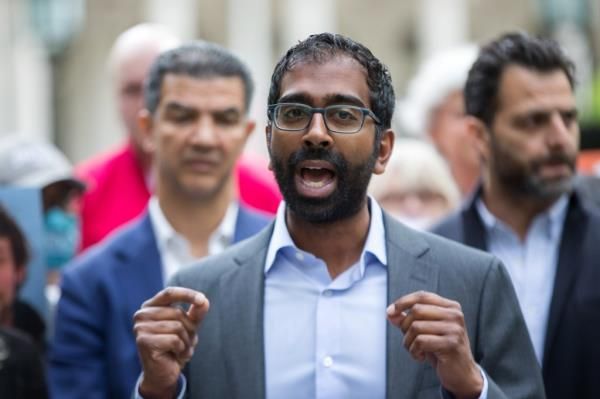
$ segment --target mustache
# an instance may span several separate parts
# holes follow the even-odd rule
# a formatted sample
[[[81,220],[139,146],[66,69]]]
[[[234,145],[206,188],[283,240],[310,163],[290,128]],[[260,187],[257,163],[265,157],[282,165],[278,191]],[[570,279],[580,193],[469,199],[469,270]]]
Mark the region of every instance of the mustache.
[[[538,169],[545,165],[557,165],[564,164],[568,166],[571,170],[575,170],[575,166],[576,160],[575,156],[569,154],[564,152],[554,153],[547,156],[543,158],[538,159],[533,162],[532,165],[534,169]]]
[[[314,160],[320,160],[328,162],[334,166],[336,173],[339,173],[347,170],[347,162],[339,153],[323,148],[303,148],[293,153],[288,160],[288,166],[292,171],[301,161]]]

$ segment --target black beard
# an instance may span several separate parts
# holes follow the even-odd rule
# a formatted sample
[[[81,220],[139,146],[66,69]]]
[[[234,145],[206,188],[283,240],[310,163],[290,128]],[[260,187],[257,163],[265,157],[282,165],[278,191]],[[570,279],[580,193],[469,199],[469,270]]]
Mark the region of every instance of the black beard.
[[[346,159],[338,153],[323,148],[311,149],[302,148],[291,155],[286,163],[281,159],[271,154],[271,160],[276,180],[289,210],[295,214],[301,219],[313,223],[329,223],[345,219],[357,214],[365,203],[367,190],[377,156],[377,150],[372,154],[366,162],[350,166]],[[319,199],[302,197],[298,192],[295,183],[295,173],[298,163],[306,160],[325,160],[333,165],[337,180],[337,188],[329,197]]]
[[[537,159],[530,161],[528,165],[521,164],[500,144],[496,140],[492,139],[492,147],[494,163],[493,168],[498,179],[504,187],[517,195],[535,198],[542,200],[551,200],[557,198],[563,194],[571,192],[574,186],[575,166],[575,158],[566,153],[555,153],[542,159]],[[565,164],[570,168],[572,172],[571,176],[558,179],[544,179],[539,176],[539,172],[542,167],[550,163],[561,163]]]

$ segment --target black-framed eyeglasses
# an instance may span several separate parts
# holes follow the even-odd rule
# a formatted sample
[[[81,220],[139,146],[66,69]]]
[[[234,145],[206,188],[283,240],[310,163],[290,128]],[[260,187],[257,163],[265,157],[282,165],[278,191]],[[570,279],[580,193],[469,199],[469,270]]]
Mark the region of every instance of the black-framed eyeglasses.
[[[332,105],[322,108],[314,108],[305,104],[297,103],[277,103],[268,106],[268,114],[269,118],[279,130],[288,131],[301,131],[305,129],[310,125],[313,116],[316,112],[322,114],[327,129],[332,132],[347,134],[357,133],[361,130],[364,124],[366,115],[371,117],[378,126],[382,123],[370,109],[351,105]]]

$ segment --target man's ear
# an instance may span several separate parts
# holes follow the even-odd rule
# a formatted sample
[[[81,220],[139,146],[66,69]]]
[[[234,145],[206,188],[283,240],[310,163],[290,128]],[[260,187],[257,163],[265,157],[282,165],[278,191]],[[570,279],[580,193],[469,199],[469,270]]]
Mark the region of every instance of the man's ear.
[[[248,119],[246,122],[245,130],[246,140],[248,139],[253,132],[256,127],[256,121],[252,119]]]
[[[26,278],[27,272],[27,270],[26,265],[18,265],[16,268],[16,272],[15,277],[17,286],[20,287],[24,282]]]
[[[489,159],[490,147],[490,135],[491,133],[486,125],[483,121],[478,118],[471,116],[466,116],[466,127],[468,135],[470,136],[481,159],[485,160]]]
[[[384,171],[392,153],[395,139],[395,135],[392,129],[388,129],[383,132],[380,143],[379,150],[376,160],[373,172],[375,174],[382,174]]]
[[[272,130],[272,126],[270,122],[266,125],[265,129],[265,133],[267,148],[269,156],[269,158],[268,169],[272,171],[273,169],[271,159],[271,146]]]
[[[142,145],[145,152],[152,154],[155,152],[155,147],[153,133],[152,131],[153,127],[153,121],[152,114],[146,109],[141,109],[138,114],[138,125],[140,133],[142,137]]]

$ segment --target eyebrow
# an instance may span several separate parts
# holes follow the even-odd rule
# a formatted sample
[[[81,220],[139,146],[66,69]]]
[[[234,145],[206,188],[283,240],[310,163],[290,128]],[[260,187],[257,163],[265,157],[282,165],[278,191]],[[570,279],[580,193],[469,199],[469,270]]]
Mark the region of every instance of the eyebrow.
[[[278,99],[277,103],[296,103],[310,104],[314,103],[312,97],[304,93],[293,93],[282,97]]]
[[[548,115],[555,111],[556,111],[562,114],[565,113],[569,113],[578,116],[578,110],[576,106],[571,107],[563,107],[541,108],[535,108],[527,110],[516,115],[516,116],[520,117],[520,116],[524,117],[537,114],[539,115],[546,114]]]
[[[165,110],[170,111],[175,111],[192,112],[196,112],[197,110],[196,109],[177,102],[170,102],[165,106]]]
[[[344,104],[355,105],[361,107],[367,107],[360,98],[351,95],[339,94],[331,94],[324,96],[325,104],[329,105],[338,104]],[[293,93],[282,97],[276,102],[281,103],[294,103],[294,102],[311,105],[314,103],[314,98],[304,93]]]
[[[194,107],[188,106],[174,101],[169,103],[164,107],[168,111],[191,112],[197,113],[203,112]],[[213,114],[217,113],[220,114],[234,112],[241,115],[245,112],[234,106],[221,109],[217,109],[208,111]]]

